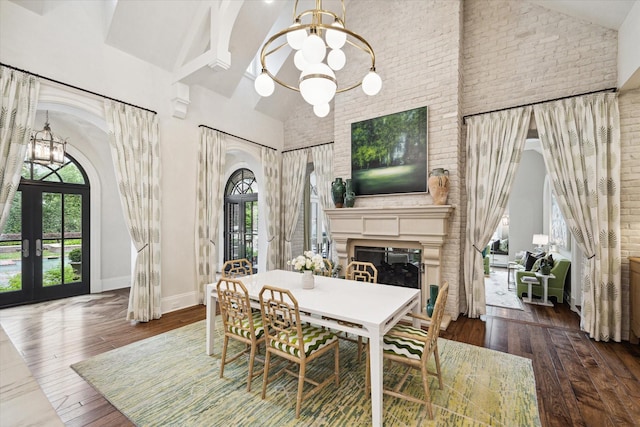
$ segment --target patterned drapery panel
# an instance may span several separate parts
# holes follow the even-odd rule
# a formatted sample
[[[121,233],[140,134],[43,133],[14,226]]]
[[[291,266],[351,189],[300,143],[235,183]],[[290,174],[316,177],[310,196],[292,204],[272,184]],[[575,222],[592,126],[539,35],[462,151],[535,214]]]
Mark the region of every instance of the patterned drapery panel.
[[[510,192],[522,154],[531,117],[531,107],[524,107],[470,117],[467,121],[467,154],[466,187],[468,196],[466,234],[464,258],[464,272],[466,304],[466,314],[473,319],[486,313],[486,308],[482,251],[489,241],[491,236],[496,229],[506,208]]]
[[[106,119],[109,132],[109,141],[115,169],[120,198],[129,232],[137,252],[132,280],[127,316],[127,320],[146,322],[161,317],[161,238],[160,233],[161,215],[160,166],[160,153],[157,114],[110,100],[105,100]]]
[[[20,182],[23,163],[35,118],[37,102],[40,84],[37,77],[0,65],[0,100],[1,104],[0,125],[0,230],[2,230],[8,217],[12,202]]]
[[[296,227],[299,214],[299,206],[303,196],[304,190],[307,159],[308,157],[308,149],[301,149],[284,153],[283,157],[282,174],[282,195],[281,199],[284,218],[284,231],[285,235],[284,250],[284,262],[293,258],[291,241]]]
[[[322,210],[323,219],[327,236],[331,237],[330,221],[325,210],[333,207],[333,202],[331,196],[331,186],[333,178],[333,158],[334,148],[333,144],[327,144],[316,146],[311,148],[311,152],[316,176],[316,186]],[[328,255],[331,259],[335,260],[334,253]],[[335,250],[334,245],[330,245],[333,253]]]
[[[620,227],[620,131],[617,93],[601,93],[567,99],[534,106],[535,119],[543,149],[543,154],[557,200],[574,238],[587,258],[582,281],[582,310],[581,327],[597,341],[620,341],[622,329]]]
[[[223,210],[224,192],[222,180],[225,169],[226,149],[226,136],[220,132],[202,127],[200,135],[200,141],[197,165],[196,216],[195,245],[197,280],[198,290],[200,299],[204,300],[204,285],[216,282],[216,275],[218,259],[219,226],[220,216]]]
[[[280,161],[281,157],[277,151],[263,146],[261,150],[263,176],[265,180],[264,187],[264,207],[265,211],[264,215],[267,229],[266,235],[267,239],[267,247],[266,270],[278,269],[281,265],[280,247],[281,243],[280,236]]]

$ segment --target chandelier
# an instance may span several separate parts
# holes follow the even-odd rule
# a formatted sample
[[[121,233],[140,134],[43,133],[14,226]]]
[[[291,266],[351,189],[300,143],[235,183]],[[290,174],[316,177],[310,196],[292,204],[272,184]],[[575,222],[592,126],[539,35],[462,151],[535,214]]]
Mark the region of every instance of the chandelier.
[[[341,16],[331,11],[323,9],[322,0],[315,0],[315,9],[306,10],[297,14],[298,0],[296,0],[293,9],[293,24],[270,37],[261,49],[260,56],[262,71],[255,81],[255,89],[260,96],[267,97],[273,93],[275,86],[274,82],[289,89],[300,92],[305,101],[313,106],[314,113],[319,117],[325,117],[330,111],[329,104],[336,94],[361,86],[365,94],[372,96],[381,91],[382,81],[375,68],[375,55],[369,43],[361,36],[345,28],[346,13],[344,0],[340,0],[342,7]],[[335,72],[341,70],[346,64],[346,56],[343,49],[347,43],[368,55],[367,68],[361,80],[339,87]],[[301,72],[297,84],[287,83],[277,78],[267,67],[267,58],[287,45],[295,51],[293,64]]]
[[[64,162],[66,141],[64,141],[52,134],[49,122],[48,112],[47,110],[44,129],[33,133],[29,142],[27,152],[27,159],[32,162],[46,165],[53,164],[62,165]]]

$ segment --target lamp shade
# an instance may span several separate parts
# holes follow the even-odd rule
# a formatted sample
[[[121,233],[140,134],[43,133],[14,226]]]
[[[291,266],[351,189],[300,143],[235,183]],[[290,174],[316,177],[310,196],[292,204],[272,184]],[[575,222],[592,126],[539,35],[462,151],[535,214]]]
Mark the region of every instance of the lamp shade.
[[[314,105],[313,108],[314,114],[318,117],[322,118],[327,116],[330,111],[330,107],[329,104],[317,104],[319,105]]]
[[[374,71],[370,71],[364,78],[362,82],[362,88],[365,94],[372,96],[377,94],[381,89],[382,85],[382,81],[379,75]]]
[[[303,29],[293,31],[289,32],[286,36],[287,42],[291,48],[295,50],[299,50],[302,48],[304,40],[306,39],[307,35],[306,31]],[[300,22],[296,22],[288,28],[293,29],[301,26]]]
[[[532,243],[536,245],[544,245],[548,244],[549,240],[549,239],[548,235],[540,234],[534,234]]]
[[[264,71],[255,79],[254,86],[256,91],[260,96],[267,97],[271,95],[274,91],[275,87],[273,79]]]
[[[302,95],[306,102],[312,105],[328,104],[334,96],[337,90],[337,86],[334,73],[326,64],[321,63],[308,66],[306,70],[301,73],[299,88]]]
[[[324,58],[326,54],[326,46],[323,40],[318,35],[314,34],[310,34],[303,42],[302,50],[305,60],[311,64],[316,64],[321,62]]]

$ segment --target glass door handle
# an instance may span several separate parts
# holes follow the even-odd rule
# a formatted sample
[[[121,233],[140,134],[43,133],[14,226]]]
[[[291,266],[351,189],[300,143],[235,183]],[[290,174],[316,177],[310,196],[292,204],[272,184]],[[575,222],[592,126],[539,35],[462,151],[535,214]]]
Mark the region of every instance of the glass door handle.
[[[35,249],[36,251],[35,255],[37,256],[41,256],[42,254],[42,243],[41,239],[36,239]]]
[[[29,241],[28,239],[24,239],[22,243],[22,254],[23,258],[28,258],[29,256]]]

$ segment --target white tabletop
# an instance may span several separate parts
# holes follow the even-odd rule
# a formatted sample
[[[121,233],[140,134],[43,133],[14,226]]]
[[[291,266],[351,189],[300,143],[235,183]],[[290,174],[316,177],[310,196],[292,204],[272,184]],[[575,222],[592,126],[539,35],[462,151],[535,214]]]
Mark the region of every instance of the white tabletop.
[[[260,291],[264,285],[274,286],[289,289],[298,302],[300,310],[337,319],[365,325],[383,325],[408,303],[419,297],[420,291],[416,289],[387,285],[368,283],[322,276],[315,276],[315,289],[302,289],[302,277],[300,273],[282,270],[272,270],[267,272],[239,278],[246,287],[252,299],[257,299]]]

